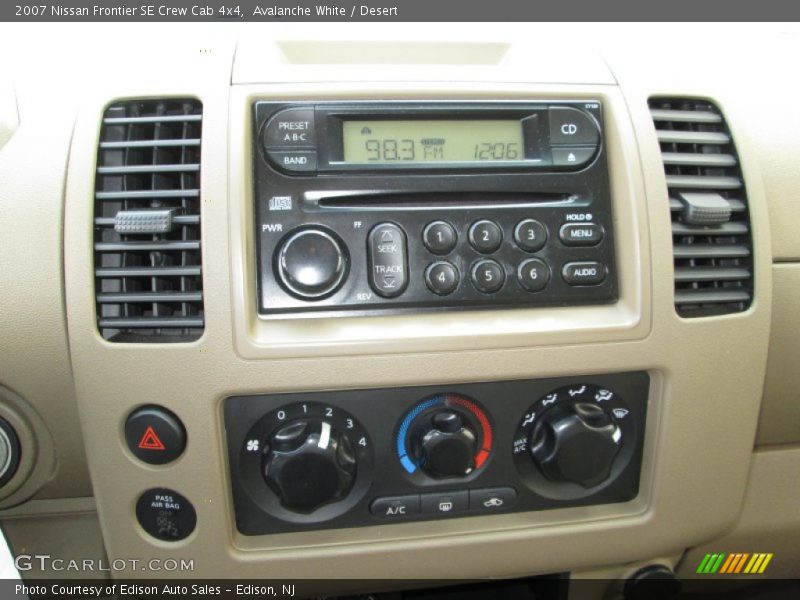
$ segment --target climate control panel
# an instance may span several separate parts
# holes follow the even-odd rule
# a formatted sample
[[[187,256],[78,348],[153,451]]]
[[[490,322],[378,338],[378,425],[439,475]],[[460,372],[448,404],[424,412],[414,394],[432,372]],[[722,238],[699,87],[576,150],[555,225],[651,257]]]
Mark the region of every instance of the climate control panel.
[[[418,387],[233,397],[226,400],[224,410],[233,497],[238,531],[247,535],[373,525],[414,520],[539,510],[629,501],[638,493],[649,383],[646,372],[607,375]]]

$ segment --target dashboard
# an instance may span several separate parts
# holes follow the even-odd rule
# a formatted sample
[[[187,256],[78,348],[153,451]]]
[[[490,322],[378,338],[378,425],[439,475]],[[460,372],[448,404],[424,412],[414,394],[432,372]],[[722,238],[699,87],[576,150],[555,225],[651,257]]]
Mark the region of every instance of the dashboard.
[[[679,46],[666,26],[576,26],[575,45],[534,23],[498,28],[395,30],[347,26],[334,33],[316,26],[275,29],[153,25],[154,42],[129,48],[113,42],[124,26],[70,28],[88,34],[60,57],[36,55],[24,25],[3,40],[3,56],[19,56],[0,71],[0,223],[4,247],[0,272],[0,522],[14,552],[151,560],[190,557],[202,578],[406,579],[501,579],[565,573],[573,579],[623,580],[654,566],[691,580],[705,554],[716,552],[770,552],[774,555],[763,577],[798,577],[800,526],[796,505],[800,451],[796,327],[800,253],[797,157],[800,110],[784,100],[797,95],[798,79],[786,76],[776,57],[796,54],[800,40],[793,26],[752,26],[753,47],[730,47],[723,61],[704,33],[734,39],[744,26],[684,26],[698,46]],[[126,566],[112,577],[143,577]]]

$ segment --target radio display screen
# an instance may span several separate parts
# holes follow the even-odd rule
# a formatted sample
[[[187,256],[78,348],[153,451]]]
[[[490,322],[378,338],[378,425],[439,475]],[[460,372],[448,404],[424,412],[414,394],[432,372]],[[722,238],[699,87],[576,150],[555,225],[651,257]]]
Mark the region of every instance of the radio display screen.
[[[525,159],[522,126],[520,120],[344,120],[343,125],[343,163],[360,164],[407,164],[440,162],[473,163],[503,161],[520,161]]]

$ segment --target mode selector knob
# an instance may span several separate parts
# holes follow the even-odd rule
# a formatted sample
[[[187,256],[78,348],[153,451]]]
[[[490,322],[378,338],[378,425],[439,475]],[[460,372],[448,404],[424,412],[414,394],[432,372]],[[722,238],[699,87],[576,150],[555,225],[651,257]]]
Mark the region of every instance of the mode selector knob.
[[[271,436],[264,461],[264,476],[268,485],[279,497],[283,506],[295,512],[309,513],[324,505],[344,498],[352,488],[356,474],[356,459],[348,437],[338,433],[328,421],[308,420],[298,420],[283,427]]]
[[[418,463],[425,472],[435,478],[458,477],[466,476],[475,469],[475,457],[477,445],[476,435],[466,423],[461,414],[454,410],[443,410],[432,414],[425,424],[421,424],[416,436],[417,455]]]
[[[302,299],[313,300],[324,298],[337,290],[346,278],[348,265],[348,254],[342,242],[332,233],[321,228],[311,227],[290,233],[281,243],[275,256],[275,267],[278,278],[284,287],[292,294]]]
[[[531,455],[544,475],[550,480],[572,482],[588,488],[598,485],[609,477],[614,460],[620,450],[622,442],[621,430],[607,413],[599,406],[585,402],[581,402],[547,411],[532,431],[530,441]]]

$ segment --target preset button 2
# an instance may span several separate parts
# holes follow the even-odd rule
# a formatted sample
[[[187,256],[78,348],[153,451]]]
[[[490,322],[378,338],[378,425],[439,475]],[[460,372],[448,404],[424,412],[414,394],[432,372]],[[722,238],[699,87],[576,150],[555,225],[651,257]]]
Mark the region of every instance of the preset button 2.
[[[370,286],[379,295],[386,298],[392,298],[401,295],[408,284],[407,265],[407,246],[405,233],[400,227],[392,223],[382,223],[375,226],[371,231],[368,237],[369,279]]]
[[[489,254],[494,252],[499,248],[503,238],[502,231],[498,225],[492,221],[486,220],[479,220],[470,227],[468,236],[470,243],[474,249],[483,254]]]

